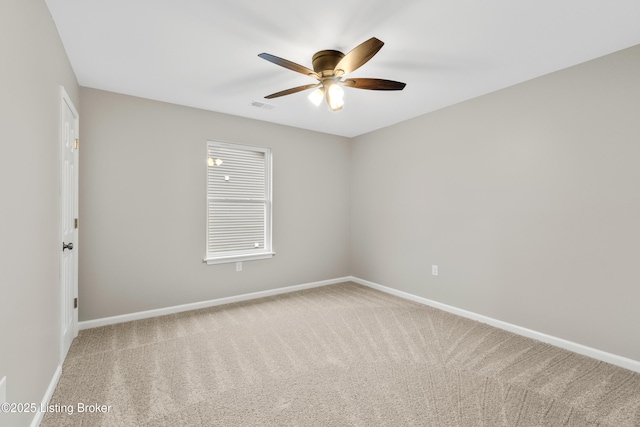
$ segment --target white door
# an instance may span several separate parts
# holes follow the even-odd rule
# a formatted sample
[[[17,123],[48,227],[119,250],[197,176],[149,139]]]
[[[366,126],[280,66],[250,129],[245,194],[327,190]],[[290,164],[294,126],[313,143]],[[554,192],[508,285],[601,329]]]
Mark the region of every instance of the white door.
[[[60,230],[62,241],[60,246],[61,254],[60,276],[61,296],[61,343],[60,364],[64,361],[73,339],[77,334],[77,309],[78,265],[78,169],[78,138],[79,120],[78,115],[65,90],[61,87],[61,120],[60,129],[61,159],[61,184],[60,191],[61,223]]]

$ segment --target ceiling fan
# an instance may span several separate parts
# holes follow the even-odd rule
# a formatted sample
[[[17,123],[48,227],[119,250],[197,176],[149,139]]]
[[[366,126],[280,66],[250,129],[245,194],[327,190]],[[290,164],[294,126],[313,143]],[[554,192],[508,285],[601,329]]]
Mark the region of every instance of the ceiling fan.
[[[389,80],[370,78],[345,78],[346,75],[356,70],[370,60],[382,47],[384,43],[373,36],[372,38],[362,43],[345,55],[341,52],[334,50],[323,50],[314,54],[312,58],[313,70],[298,64],[267,53],[262,53],[257,56],[275,64],[317,79],[318,83],[300,86],[274,93],[264,97],[268,100],[310,89],[317,88],[313,93],[308,98],[318,107],[326,93],[326,100],[331,110],[336,111],[342,109],[344,103],[342,86],[368,90],[382,90],[389,91],[402,90],[406,85],[405,83]]]

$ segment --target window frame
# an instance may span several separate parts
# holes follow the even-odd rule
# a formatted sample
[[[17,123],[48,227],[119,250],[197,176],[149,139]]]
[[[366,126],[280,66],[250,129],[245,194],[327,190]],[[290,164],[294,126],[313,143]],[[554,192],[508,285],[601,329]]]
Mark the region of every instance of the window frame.
[[[205,165],[206,169],[205,180],[205,256],[203,261],[209,265],[266,259],[272,258],[275,254],[272,245],[272,214],[273,198],[272,187],[272,154],[270,148],[212,140],[207,140],[206,147]],[[210,148],[217,147],[245,151],[258,152],[263,153],[264,157],[265,180],[264,201],[265,210],[264,227],[264,248],[252,251],[250,250],[213,253],[209,253],[210,233],[209,215],[210,201],[209,168],[214,168],[219,166],[209,166],[208,163]],[[247,203],[247,200],[237,199],[225,199],[227,203]]]

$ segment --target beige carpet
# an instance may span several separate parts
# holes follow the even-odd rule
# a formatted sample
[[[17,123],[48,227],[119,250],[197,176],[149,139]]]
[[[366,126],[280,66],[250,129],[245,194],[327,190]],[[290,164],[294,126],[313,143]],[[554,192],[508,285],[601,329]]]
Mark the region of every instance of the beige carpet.
[[[71,416],[67,411],[46,413],[42,426],[484,426],[640,426],[640,374],[617,367],[351,283],[346,283],[229,305],[82,331],[73,343],[51,404],[75,409]],[[77,403],[112,405],[106,414],[77,412]]]

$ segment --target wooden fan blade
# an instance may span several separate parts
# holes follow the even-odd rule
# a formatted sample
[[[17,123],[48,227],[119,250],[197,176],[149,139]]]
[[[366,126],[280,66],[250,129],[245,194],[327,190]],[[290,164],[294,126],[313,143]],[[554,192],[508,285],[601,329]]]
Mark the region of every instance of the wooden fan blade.
[[[275,64],[302,74],[308,75],[317,79],[320,79],[320,76],[314,71],[310,69],[296,63],[278,57],[270,54],[264,53],[257,55],[266,60]]]
[[[266,99],[270,99],[279,97],[295,93],[320,86],[321,82],[316,84],[311,84],[292,88],[285,90],[266,96],[265,97]]]
[[[338,63],[335,68],[335,72],[339,74],[338,70],[342,70],[342,75],[349,74],[363,65],[371,59],[382,47],[384,43],[373,36],[372,38],[364,42],[345,55]]]
[[[369,78],[355,78],[353,79],[348,79],[343,82],[344,86],[351,87],[360,89],[373,90],[386,90],[388,91],[401,90],[407,85],[401,82],[381,79]]]

